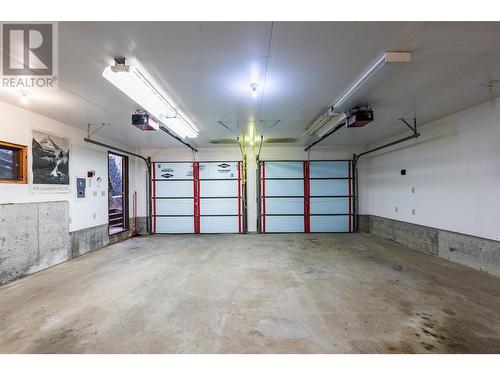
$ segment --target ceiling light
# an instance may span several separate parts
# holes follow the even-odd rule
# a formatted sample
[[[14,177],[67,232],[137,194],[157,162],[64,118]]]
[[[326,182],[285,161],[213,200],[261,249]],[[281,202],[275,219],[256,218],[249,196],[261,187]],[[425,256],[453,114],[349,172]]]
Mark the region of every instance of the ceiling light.
[[[372,76],[383,67],[386,63],[409,62],[411,61],[412,52],[402,52],[398,51],[396,52],[387,52],[381,57],[364,73],[361,76],[337,101],[333,104],[333,108],[337,108],[341,107],[352,94],[360,87]]]
[[[258,89],[259,85],[256,83],[252,83],[249,85],[251,89],[251,95],[254,99],[255,98],[258,96]]]
[[[28,97],[29,93],[25,91],[22,91],[19,100],[21,104],[25,105],[29,105],[30,102]]]
[[[321,128],[316,131],[316,135],[320,137],[321,137],[326,134],[335,127],[342,122],[345,121],[346,117],[345,113],[342,113],[331,116],[329,121],[324,124]]]
[[[308,136],[317,135],[321,136],[325,134],[330,130],[337,125],[342,121],[345,120],[346,116],[343,112],[335,112],[332,106],[329,109],[321,114],[307,129],[304,135]]]
[[[184,113],[177,108],[173,102],[158,83],[139,63],[129,64],[126,65],[124,59],[118,59],[116,65],[106,67],[101,75],[116,87],[167,127],[182,138],[195,138],[198,134],[198,129]]]

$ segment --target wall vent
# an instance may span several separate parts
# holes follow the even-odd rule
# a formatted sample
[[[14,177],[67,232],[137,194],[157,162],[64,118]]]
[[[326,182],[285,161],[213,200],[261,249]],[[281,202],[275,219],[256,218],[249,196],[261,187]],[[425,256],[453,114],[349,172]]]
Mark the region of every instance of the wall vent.
[[[214,139],[210,140],[210,143],[213,144],[238,144],[238,142],[237,140],[232,138],[227,138],[229,139]]]
[[[297,142],[297,139],[295,138],[267,138],[269,139],[264,139],[264,143],[293,143]]]

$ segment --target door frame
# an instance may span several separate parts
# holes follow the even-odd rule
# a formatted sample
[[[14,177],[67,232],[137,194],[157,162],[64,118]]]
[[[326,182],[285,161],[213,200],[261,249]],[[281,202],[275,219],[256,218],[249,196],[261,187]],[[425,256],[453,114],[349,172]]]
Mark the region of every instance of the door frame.
[[[121,154],[116,152],[108,151],[107,156],[107,164],[108,194],[107,204],[108,220],[108,236],[117,234],[130,229],[129,216],[129,160],[128,156]],[[109,156],[112,155],[118,156],[122,158],[122,210],[123,226],[121,231],[111,234],[110,235],[109,214],[109,204],[110,200],[109,193]]]

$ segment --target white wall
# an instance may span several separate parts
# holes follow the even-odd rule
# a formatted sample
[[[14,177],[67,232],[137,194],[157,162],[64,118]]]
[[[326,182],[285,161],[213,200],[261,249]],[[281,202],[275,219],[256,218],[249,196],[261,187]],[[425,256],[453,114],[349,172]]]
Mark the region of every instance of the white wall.
[[[500,98],[452,115],[419,128],[422,137],[379,152],[374,156],[361,159],[359,166],[360,202],[360,212],[437,228],[496,240],[500,240]],[[407,176],[400,175],[401,169],[407,169]],[[416,193],[411,193],[414,186]],[[415,209],[414,216],[411,209]]]
[[[67,193],[48,194],[42,193],[32,193],[28,184],[0,184],[0,204],[5,203],[40,202],[65,200],[69,202],[70,231],[91,227],[108,223],[108,202],[107,150],[83,142],[86,132],[80,129],[5,103],[0,102],[0,140],[29,146],[29,182],[31,182],[31,129],[44,130],[70,139],[71,144],[70,157],[71,191]],[[91,180],[91,187],[86,190],[86,198],[76,199],[76,177],[87,177],[87,170],[96,170],[96,176]],[[135,165],[139,162],[130,157],[130,176],[135,176]],[[135,190],[135,178],[130,178],[130,194]],[[98,140],[105,141],[121,148],[127,148],[106,140],[94,137]],[[98,185],[96,179],[99,175],[102,180]],[[97,197],[92,196],[94,191],[98,191]],[[103,190],[105,195],[100,195]]]
[[[256,158],[258,151],[258,147],[246,147],[245,151],[247,155],[247,193],[248,231],[253,232],[257,231],[256,182]],[[308,156],[303,147],[291,146],[293,147],[271,147],[263,145],[260,157],[261,160],[307,160]],[[195,157],[197,161],[223,161],[240,160],[242,159],[240,150],[238,146],[224,147],[201,148]],[[153,161],[193,161],[193,154],[188,148],[181,148],[179,149],[144,149],[139,151],[142,155],[151,157]],[[351,148],[339,147],[335,149],[322,148],[318,147],[310,151],[309,160],[348,159],[352,159],[353,149]],[[145,200],[139,203],[139,216],[146,216],[146,211]],[[137,178],[145,180],[146,170],[141,165],[138,169]],[[145,192],[145,184],[137,184],[139,191],[139,196],[144,196]]]

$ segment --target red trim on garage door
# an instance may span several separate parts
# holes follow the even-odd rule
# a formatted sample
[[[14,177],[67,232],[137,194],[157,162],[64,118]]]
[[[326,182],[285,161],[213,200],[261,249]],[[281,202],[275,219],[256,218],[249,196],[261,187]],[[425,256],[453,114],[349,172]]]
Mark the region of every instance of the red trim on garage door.
[[[265,233],[266,231],[266,212],[265,191],[265,162],[261,161],[261,182],[258,183],[262,183],[262,232]]]
[[[156,234],[156,164],[155,162],[151,163],[153,164],[152,169],[153,167],[153,198],[152,196],[153,202],[153,215],[154,219],[153,224],[153,233]]]

